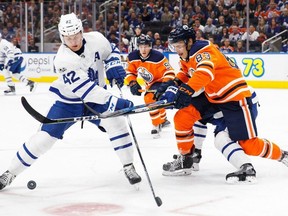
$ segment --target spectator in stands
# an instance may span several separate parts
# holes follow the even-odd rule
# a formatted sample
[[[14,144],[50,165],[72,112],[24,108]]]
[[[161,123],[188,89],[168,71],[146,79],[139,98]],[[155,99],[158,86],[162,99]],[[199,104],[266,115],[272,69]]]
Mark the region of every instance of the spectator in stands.
[[[220,30],[222,31],[218,34],[217,33],[216,41],[218,44],[222,44],[223,43],[225,39],[229,39],[229,35],[228,28],[224,27]]]
[[[269,6],[268,4],[268,9],[266,11],[263,15],[265,20],[268,21],[274,17],[279,17],[281,13],[278,9],[277,11],[277,4],[272,0],[271,0]]]
[[[233,21],[233,20],[230,14],[228,9],[226,8],[224,8],[223,11],[224,22],[228,25],[228,27],[232,25]]]
[[[215,43],[215,40],[213,35],[209,35],[208,38],[209,41],[214,44],[214,46],[218,48],[219,50],[219,47],[217,43]]]
[[[189,4],[186,9],[183,15],[186,16],[184,15],[189,15],[187,16],[192,17],[194,14],[195,16],[195,11],[194,13],[192,5]]]
[[[282,11],[281,15],[279,17],[279,24],[283,26],[284,29],[282,30],[287,29],[288,29],[288,10],[287,8],[283,8]],[[288,2],[287,0],[287,4],[288,6]]]
[[[164,11],[161,16],[161,21],[163,22],[167,22],[167,23],[171,22],[171,21],[173,17],[172,13],[170,12],[168,7],[164,7]]]
[[[198,5],[196,5],[195,8],[195,13],[192,17],[192,20],[196,21],[197,17],[198,18],[200,23],[201,23],[202,26],[205,25],[206,21],[204,12],[201,11],[201,7]],[[202,30],[203,32],[203,29]]]
[[[173,15],[173,17],[170,22],[169,25],[172,29],[177,28],[175,27],[181,25],[181,20],[180,19],[179,12],[177,11],[175,11]]]
[[[266,33],[269,38],[281,32],[281,28],[276,21],[276,19],[274,18],[272,18],[269,23],[268,26]]]
[[[255,26],[251,25],[250,25],[248,30],[248,34],[247,35],[247,31],[242,35],[241,39],[242,41],[246,41],[247,39],[247,37],[250,42],[253,41],[257,41],[258,36],[259,38],[259,33],[260,32],[256,31]]]
[[[228,28],[228,26],[225,22],[224,17],[225,16],[221,15],[218,17],[218,23],[216,24],[217,34],[221,33],[222,32],[222,28]]]
[[[198,29],[202,31],[203,33],[204,31],[204,26],[200,23],[200,19],[198,18],[197,17],[194,21],[194,22],[196,29]]]
[[[28,52],[34,53],[38,53],[39,52],[39,48],[35,43],[35,42],[34,38],[30,38],[28,48]]]
[[[267,37],[265,33],[266,32],[261,31],[260,30],[259,35],[257,39],[257,40],[261,45],[266,39],[267,41]]]
[[[158,51],[162,53],[164,52],[165,48],[162,44],[162,42],[160,38],[158,38],[155,40],[155,44],[153,45],[153,49]]]
[[[12,41],[11,41],[14,46],[20,49],[21,49],[21,47],[18,40],[16,36],[15,35],[12,39]]]
[[[127,21],[125,18],[121,24],[121,28],[120,26],[121,30],[121,33],[124,34],[127,39],[130,40],[131,38],[134,34],[133,30],[129,25],[128,21]]]
[[[256,31],[261,32],[265,32],[266,34],[268,27],[268,26],[265,21],[265,19],[261,16],[259,16],[258,19],[258,25],[256,27]]]
[[[227,53],[231,53],[235,50],[234,49],[231,45],[230,47],[230,40],[227,38],[225,38],[223,44],[224,45],[220,47],[220,51],[225,54]]]
[[[239,31],[239,30],[238,26],[234,25],[231,27],[232,32],[229,34],[229,39],[232,45],[234,46],[239,39],[241,39],[242,35]]]
[[[144,8],[143,11],[142,15],[141,13],[142,19],[143,22],[147,22],[151,20],[151,16],[150,13],[149,13],[147,8]]]
[[[196,35],[195,33],[196,39],[197,40],[204,40],[205,39],[203,35],[203,32],[199,29],[197,30],[196,31]]]
[[[161,41],[161,37],[159,33],[157,32],[155,32],[152,39],[150,36],[152,44],[154,45],[157,39],[160,39]],[[162,44],[162,41],[161,42]]]
[[[205,24],[203,33],[206,35],[210,34],[215,35],[216,31],[216,27],[217,26],[213,25],[213,21],[212,18],[208,18],[207,21],[206,26]]]
[[[161,21],[162,12],[158,10],[158,6],[156,3],[153,7],[152,14],[151,12],[151,17],[150,21],[155,22],[157,22]]]
[[[246,52],[246,50],[244,46],[243,45],[243,41],[242,40],[238,40],[236,43],[236,45],[234,51],[235,52]]]
[[[12,41],[13,35],[11,35],[8,31],[7,27],[3,27],[1,34],[2,34],[2,39],[5,39],[10,42]]]

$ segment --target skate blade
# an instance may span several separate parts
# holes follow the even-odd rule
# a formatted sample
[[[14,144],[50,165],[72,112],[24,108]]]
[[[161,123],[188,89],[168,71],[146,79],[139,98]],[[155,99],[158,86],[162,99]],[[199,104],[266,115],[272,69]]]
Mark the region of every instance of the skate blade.
[[[160,134],[158,133],[159,134],[155,134],[151,135],[153,136],[153,139],[157,139],[160,138]]]
[[[163,171],[162,174],[164,176],[187,176],[192,174],[192,169],[182,169],[184,170],[179,170],[171,172],[172,171]]]
[[[194,163],[192,166],[192,170],[195,171],[199,171],[200,170],[199,165],[199,163]]]
[[[4,91],[4,95],[7,96],[12,96],[16,95],[16,92],[12,92],[6,93]]]
[[[245,180],[246,181],[239,181],[239,178],[235,176],[236,177],[230,177],[226,179],[226,182],[229,184],[253,184],[257,183],[257,180],[255,176],[247,176]]]

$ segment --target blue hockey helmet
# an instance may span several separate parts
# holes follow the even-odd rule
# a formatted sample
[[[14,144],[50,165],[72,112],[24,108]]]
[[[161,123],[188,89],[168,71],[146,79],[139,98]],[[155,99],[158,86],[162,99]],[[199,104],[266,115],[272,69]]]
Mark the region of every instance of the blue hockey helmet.
[[[192,39],[194,44],[196,39],[196,35],[194,29],[190,27],[187,25],[182,25],[184,26],[179,26],[175,28],[175,29],[171,31],[168,37],[168,41],[170,45],[171,44],[175,43],[179,41],[184,41],[187,46],[188,39]]]

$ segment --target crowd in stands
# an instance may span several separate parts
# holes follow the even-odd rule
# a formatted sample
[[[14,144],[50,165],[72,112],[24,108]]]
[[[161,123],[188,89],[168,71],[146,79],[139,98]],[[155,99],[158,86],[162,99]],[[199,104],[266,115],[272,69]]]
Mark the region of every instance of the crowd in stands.
[[[247,32],[246,7],[246,0],[182,0],[182,13],[180,13],[180,4],[179,0],[153,0],[141,1],[123,0],[120,9],[118,1],[111,2],[107,7],[106,13],[97,13],[97,20],[93,23],[92,16],[92,0],[82,1],[82,8],[81,19],[86,21],[83,22],[84,32],[88,32],[94,29],[101,32],[112,42],[117,44],[122,52],[128,52],[131,38],[135,35],[135,29],[137,25],[143,33],[150,35],[153,41],[153,48],[163,52],[168,51],[167,36],[172,29],[181,24],[186,24],[194,28],[197,39],[208,39],[214,42],[224,53],[237,52],[246,52],[246,40],[249,39],[249,52],[260,52],[262,42],[288,28],[288,0],[249,0],[249,27]],[[2,37],[10,41],[21,42],[17,31],[20,21],[18,4],[13,1],[12,3],[0,3],[0,26]],[[61,12],[61,0],[56,1],[44,1],[44,30],[57,25]],[[33,8],[34,29],[38,29],[39,25],[39,6],[33,2],[29,4],[29,9]],[[31,35],[31,44],[35,43],[34,39],[38,40]],[[58,40],[55,36],[54,43]],[[27,28],[33,28],[29,24]],[[121,16],[119,24],[119,13]],[[105,23],[105,14],[107,14]],[[285,50],[286,43],[283,47]]]

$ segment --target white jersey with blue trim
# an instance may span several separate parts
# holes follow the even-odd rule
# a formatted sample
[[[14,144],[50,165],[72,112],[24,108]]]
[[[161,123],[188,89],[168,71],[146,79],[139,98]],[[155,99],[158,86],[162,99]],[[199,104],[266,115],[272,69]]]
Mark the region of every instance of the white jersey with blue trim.
[[[84,50],[82,54],[78,55],[63,44],[60,46],[55,58],[54,61],[56,72],[59,73],[59,78],[53,82],[49,90],[53,92],[58,96],[57,100],[67,103],[81,103],[81,99],[87,102],[93,102],[99,104],[105,104],[109,99],[112,94],[103,88],[106,86],[105,79],[106,77],[104,67],[104,60],[108,60],[112,57],[116,57],[120,59],[120,54],[118,49],[112,44],[99,32],[91,32],[87,33],[83,33]]]
[[[15,59],[13,58],[22,54],[21,50],[15,46],[10,42],[5,39],[1,39],[0,44],[0,64],[5,64],[10,60],[12,60]]]

